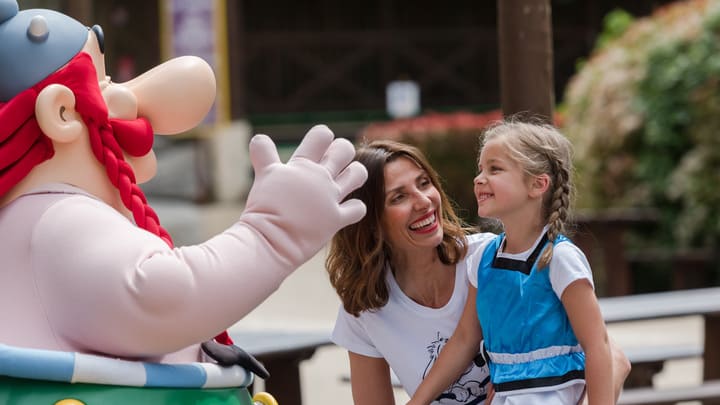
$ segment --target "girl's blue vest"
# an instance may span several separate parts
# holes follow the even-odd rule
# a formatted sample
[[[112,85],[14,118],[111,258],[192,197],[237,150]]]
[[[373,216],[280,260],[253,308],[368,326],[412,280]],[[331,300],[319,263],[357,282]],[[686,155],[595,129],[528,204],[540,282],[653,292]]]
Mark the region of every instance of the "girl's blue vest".
[[[573,331],[562,303],[553,290],[549,278],[549,268],[538,269],[535,263],[548,241],[545,235],[526,262],[496,256],[505,235],[501,234],[490,243],[483,253],[478,270],[477,312],[483,332],[485,350],[489,359],[489,367],[492,381],[497,392],[530,389],[544,390],[550,387],[564,384],[572,380],[584,379],[585,356]],[[555,241],[555,246],[560,243],[573,243],[560,234]]]

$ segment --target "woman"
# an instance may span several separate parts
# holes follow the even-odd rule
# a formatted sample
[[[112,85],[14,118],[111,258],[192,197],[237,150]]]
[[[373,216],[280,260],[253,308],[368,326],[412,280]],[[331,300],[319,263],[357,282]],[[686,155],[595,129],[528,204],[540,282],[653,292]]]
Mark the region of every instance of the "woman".
[[[437,358],[439,352],[452,334],[461,316],[468,291],[465,257],[496,236],[491,233],[470,234],[455,213],[450,200],[441,188],[439,177],[419,150],[409,145],[391,141],[374,141],[357,149],[356,160],[364,164],[368,171],[368,181],[351,195],[367,204],[367,215],[359,222],[344,228],[333,237],[326,263],[331,282],[342,301],[332,338],[335,343],[349,350],[352,391],[355,404],[394,404],[390,374],[391,368],[410,397]],[[476,360],[436,399],[438,404],[483,404],[487,396],[488,370],[482,361]],[[614,349],[614,381],[617,394],[629,370],[629,363],[620,351]]]

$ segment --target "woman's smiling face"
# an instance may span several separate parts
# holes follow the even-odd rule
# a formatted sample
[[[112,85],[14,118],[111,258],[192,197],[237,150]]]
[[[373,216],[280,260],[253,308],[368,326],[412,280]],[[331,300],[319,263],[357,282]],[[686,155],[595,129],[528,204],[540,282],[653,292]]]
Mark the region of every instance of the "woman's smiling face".
[[[384,204],[384,211],[382,217],[382,226],[388,242],[394,250],[409,251],[417,247],[428,248],[435,248],[442,242],[443,236],[440,193],[432,182],[430,177],[422,168],[409,158],[401,157],[386,164],[384,170],[385,187]]]

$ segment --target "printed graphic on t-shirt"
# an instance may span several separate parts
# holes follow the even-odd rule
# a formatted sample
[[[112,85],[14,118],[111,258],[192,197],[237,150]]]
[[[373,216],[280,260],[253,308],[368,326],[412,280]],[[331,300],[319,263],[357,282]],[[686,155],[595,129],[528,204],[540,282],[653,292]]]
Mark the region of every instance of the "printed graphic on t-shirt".
[[[435,403],[453,405],[461,404],[474,405],[478,404],[485,400],[487,395],[485,386],[489,381],[489,372],[486,365],[482,367],[486,369],[482,371],[473,362],[468,368],[450,387],[437,398]],[[442,336],[439,331],[436,336],[427,347],[429,358],[428,363],[423,373],[423,380],[437,359],[441,350],[447,342],[448,338]],[[480,381],[477,376],[485,376],[484,380]]]

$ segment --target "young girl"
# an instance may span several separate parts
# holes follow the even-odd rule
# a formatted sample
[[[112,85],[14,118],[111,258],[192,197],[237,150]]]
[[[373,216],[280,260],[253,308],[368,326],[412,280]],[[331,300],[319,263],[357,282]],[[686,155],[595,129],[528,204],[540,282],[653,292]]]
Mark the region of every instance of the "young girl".
[[[497,218],[503,223],[504,232],[478,250],[468,267],[471,288],[461,320],[433,368],[408,404],[428,404],[454,379],[481,346],[488,362],[495,394],[491,404],[578,404],[586,389],[590,405],[614,403],[611,357],[606,331],[594,291],[591,272],[584,254],[564,235],[572,190],[571,144],[553,126],[507,121],[491,127],[484,135],[474,186],[479,216]]]

